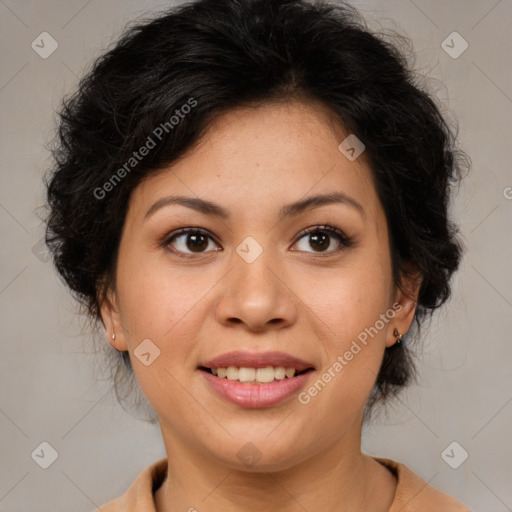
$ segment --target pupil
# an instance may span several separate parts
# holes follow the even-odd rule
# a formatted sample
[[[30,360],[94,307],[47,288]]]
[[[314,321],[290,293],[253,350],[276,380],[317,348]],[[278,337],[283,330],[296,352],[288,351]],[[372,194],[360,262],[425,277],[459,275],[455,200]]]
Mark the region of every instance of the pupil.
[[[187,247],[192,251],[196,252],[200,252],[207,247],[207,243],[206,236],[202,234],[190,234],[187,238]]]
[[[312,234],[310,239],[310,244],[313,248],[313,249],[317,250],[317,248],[323,249],[327,248],[329,245],[329,235],[324,233],[325,234],[320,234],[316,233],[318,234]],[[317,244],[316,248],[313,244],[315,244]]]

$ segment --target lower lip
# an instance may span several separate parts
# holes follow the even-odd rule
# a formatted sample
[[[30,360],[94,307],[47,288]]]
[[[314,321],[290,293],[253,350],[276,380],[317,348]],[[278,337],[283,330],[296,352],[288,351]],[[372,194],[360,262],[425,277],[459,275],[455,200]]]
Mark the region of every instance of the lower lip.
[[[246,408],[258,408],[274,406],[284,401],[294,395],[305,383],[312,372],[312,370],[292,378],[287,378],[280,380],[275,380],[271,383],[265,384],[254,384],[242,383],[235,381],[231,381],[225,378],[219,378],[203,370],[199,370],[213,390],[233,404]]]

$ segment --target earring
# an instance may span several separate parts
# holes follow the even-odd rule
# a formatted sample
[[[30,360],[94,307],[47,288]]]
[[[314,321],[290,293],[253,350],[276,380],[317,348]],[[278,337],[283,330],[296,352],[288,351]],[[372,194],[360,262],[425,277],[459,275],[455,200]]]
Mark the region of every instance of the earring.
[[[113,341],[114,340],[116,339],[116,336],[114,332],[111,337]]]
[[[403,338],[405,334],[406,333],[402,334],[395,328],[393,333],[396,338],[397,336],[397,343],[401,343],[402,338]]]

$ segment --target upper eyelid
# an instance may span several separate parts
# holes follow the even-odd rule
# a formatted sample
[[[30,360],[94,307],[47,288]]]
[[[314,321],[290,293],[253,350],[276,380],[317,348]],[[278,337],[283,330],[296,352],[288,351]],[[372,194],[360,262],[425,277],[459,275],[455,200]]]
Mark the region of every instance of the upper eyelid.
[[[186,235],[192,233],[197,233],[208,236],[210,238],[217,244],[220,245],[220,243],[214,235],[206,229],[197,227],[187,227],[183,228],[180,228],[171,232],[163,238],[163,244],[166,245],[170,244],[173,240],[181,236]]]

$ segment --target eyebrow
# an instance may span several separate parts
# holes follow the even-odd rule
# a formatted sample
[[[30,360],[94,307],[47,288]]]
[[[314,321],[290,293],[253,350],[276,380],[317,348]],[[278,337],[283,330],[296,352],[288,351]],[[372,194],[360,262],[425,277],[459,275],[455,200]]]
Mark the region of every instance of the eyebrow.
[[[362,206],[359,202],[342,192],[336,192],[334,193],[324,194],[312,196],[296,201],[281,208],[279,215],[279,220],[298,215],[307,210],[330,204],[343,204],[352,207],[358,211],[363,218],[365,218],[365,212]],[[148,210],[145,215],[146,219],[162,208],[172,205],[181,205],[195,210],[206,215],[210,215],[218,217],[222,219],[229,219],[230,215],[228,211],[216,203],[198,198],[183,196],[166,196],[155,202]]]

